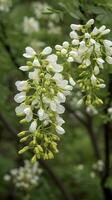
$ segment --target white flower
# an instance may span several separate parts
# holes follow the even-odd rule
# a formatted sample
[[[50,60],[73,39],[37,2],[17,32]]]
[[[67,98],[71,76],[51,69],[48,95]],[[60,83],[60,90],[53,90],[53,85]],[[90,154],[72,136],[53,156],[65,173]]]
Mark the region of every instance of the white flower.
[[[95,40],[91,38],[89,42],[90,42],[91,45],[96,44],[96,41]]]
[[[93,86],[96,85],[97,80],[94,74],[91,76],[91,82]]]
[[[63,66],[62,66],[58,64],[57,63],[57,59],[58,59],[57,55],[53,54],[52,54],[48,56],[46,60],[50,63],[49,64],[47,67],[49,70],[49,67],[52,71],[57,72],[61,72],[63,70]]]
[[[76,83],[71,76],[69,79],[70,84],[73,86],[77,85],[76,84]]]
[[[32,119],[33,117],[33,114],[30,106],[28,106],[24,109],[24,113],[26,114],[26,119],[29,123]]]
[[[94,24],[94,19],[90,19],[86,24],[86,26],[90,26]]]
[[[6,181],[10,181],[11,180],[11,176],[7,174],[5,175],[4,176],[4,180]]]
[[[85,33],[85,38],[87,38],[87,39],[91,37],[92,36],[88,33]]]
[[[45,112],[41,107],[38,111],[38,116],[40,121],[44,120],[45,118]]]
[[[95,108],[95,107],[91,105],[89,106],[88,106],[86,110],[88,114],[89,113],[90,115],[94,115],[98,114],[98,112]]]
[[[57,94],[58,99],[60,103],[64,103],[66,99],[65,95],[63,93],[59,92]]]
[[[97,58],[97,62],[99,65],[104,63],[105,61],[101,58]]]
[[[56,117],[56,121],[58,126],[62,126],[63,122],[64,124],[65,122],[62,117],[61,118],[58,114]]]
[[[28,71],[29,70],[29,66],[22,66],[18,68],[23,71]]]
[[[50,103],[50,106],[51,110],[55,112],[57,107],[57,103],[56,102],[52,100]]]
[[[0,11],[7,12],[9,11],[12,4],[12,0],[0,0]]]
[[[21,92],[17,94],[16,94],[14,98],[14,100],[18,103],[22,103],[26,98],[26,92]]]
[[[58,114],[62,114],[66,111],[65,110],[64,106],[63,106],[59,104],[59,106],[57,103],[56,111]]]
[[[35,132],[37,127],[37,123],[35,119],[31,124],[29,128],[30,133],[31,132]]]
[[[39,70],[38,69],[34,69],[34,71],[33,72],[29,72],[29,78],[38,82],[39,80]]]
[[[108,108],[108,113],[111,114],[112,114],[112,107]]]
[[[79,31],[82,27],[82,25],[72,24],[70,26],[73,31]]]
[[[67,50],[63,48],[62,47],[61,53],[62,55],[66,55],[67,54]]]
[[[15,86],[16,84],[17,90],[21,91],[29,89],[28,88],[28,82],[26,81],[16,81]]]
[[[73,41],[72,39],[72,45],[79,45],[79,40],[78,39],[74,39]]]
[[[97,36],[95,35],[99,34],[99,28],[98,30],[95,26],[91,34],[94,36]]]
[[[56,132],[61,135],[65,133],[65,130],[60,126],[56,126]]]
[[[99,33],[104,31],[106,28],[106,26],[104,25],[99,28]]]
[[[56,50],[60,51],[62,48],[62,46],[60,45],[56,45],[55,48]]]
[[[34,19],[36,18],[30,17],[25,16],[23,20],[23,25],[22,23],[23,28],[23,32],[27,34],[32,34],[34,32],[38,32],[39,30],[39,24],[37,20]]]
[[[98,87],[101,88],[105,88],[107,86],[104,84],[99,84]]]
[[[112,57],[108,56],[106,57],[106,61],[110,64],[112,64]]]
[[[83,164],[79,164],[77,167],[78,170],[83,170],[84,169],[84,165]]]
[[[78,35],[75,31],[71,31],[73,32],[70,32],[70,38],[73,39],[78,39]]]
[[[63,41],[63,46],[65,49],[69,47],[69,42],[65,41],[64,43]]]
[[[109,33],[110,33],[110,29],[107,29],[103,31],[102,30],[101,35],[105,35]]]
[[[43,49],[42,53],[43,55],[47,55],[51,54],[52,50],[52,48],[51,47],[47,47]]]
[[[74,61],[73,57],[69,56],[67,60],[68,63],[69,61],[69,63]]]
[[[104,40],[103,43],[106,48],[111,47],[112,45],[112,41],[108,40]]]
[[[90,175],[91,178],[95,178],[95,176],[96,176],[94,172],[91,172]]]
[[[26,52],[22,55],[26,58],[33,58],[36,54],[36,52],[32,49],[34,48],[28,47],[25,48]]]
[[[94,68],[94,74],[97,75],[98,75],[100,71],[98,66],[96,65]]]
[[[21,104],[15,108],[15,111],[18,116],[20,116],[24,114],[24,109],[28,106],[24,104],[26,103],[23,103]]]

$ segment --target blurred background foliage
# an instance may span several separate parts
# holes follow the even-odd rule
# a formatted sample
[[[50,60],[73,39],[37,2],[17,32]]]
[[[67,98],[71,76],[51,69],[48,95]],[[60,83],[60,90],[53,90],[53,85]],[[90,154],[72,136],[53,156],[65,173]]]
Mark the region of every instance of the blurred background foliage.
[[[24,195],[3,180],[4,175],[9,172],[12,168],[21,166],[24,159],[29,158],[29,155],[24,155],[24,157],[18,156],[17,152],[19,147],[17,143],[18,139],[12,134],[16,129],[18,133],[22,128],[19,124],[14,111],[16,105],[15,104],[13,98],[16,92],[15,87],[15,80],[21,80],[26,76],[18,70],[19,66],[24,64],[25,62],[22,55],[26,46],[32,46],[36,51],[40,51],[44,47],[48,45],[53,47],[55,44],[59,44],[69,38],[70,24],[73,23],[84,23],[91,18],[95,18],[96,27],[105,24],[108,28],[112,29],[112,0],[53,0],[43,0],[39,1],[27,0],[12,0],[10,6],[8,0],[5,6],[9,6],[8,9],[2,6],[4,1],[0,0],[0,78],[0,196],[2,200],[13,199],[23,199]],[[103,155],[104,147],[103,130],[102,132],[101,123],[105,116],[92,115],[85,112],[85,108],[79,108],[75,106],[75,100],[77,101],[77,94],[74,90],[73,96],[68,100],[68,104],[72,106],[74,112],[68,108],[65,115],[66,123],[65,125],[66,133],[61,139],[59,146],[59,154],[52,160],[47,162],[56,175],[60,178],[71,195],[71,199],[84,200],[103,200],[104,196],[102,191],[100,175],[102,170],[94,169],[93,165],[99,161],[104,159]],[[31,200],[61,200],[65,200],[65,198],[45,169],[41,176],[39,186],[31,192]],[[107,181],[107,187],[112,188],[112,180],[110,175]],[[95,141],[100,149],[100,153],[95,152]],[[108,37],[112,38],[112,31]],[[94,139],[93,132],[95,132],[95,137]],[[32,18],[31,22],[27,21]],[[112,160],[112,155],[109,156]]]

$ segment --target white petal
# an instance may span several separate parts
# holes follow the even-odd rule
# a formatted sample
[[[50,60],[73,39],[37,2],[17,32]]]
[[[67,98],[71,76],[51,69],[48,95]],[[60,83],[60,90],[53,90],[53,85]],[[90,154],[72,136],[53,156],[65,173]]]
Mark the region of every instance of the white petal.
[[[62,126],[63,122],[64,124],[65,122],[62,117],[61,118],[58,114],[56,117],[57,125]]]
[[[54,64],[53,67],[53,71],[55,72],[59,72],[63,71],[63,66],[58,64]]]
[[[60,51],[62,48],[62,46],[60,45],[56,45],[55,48],[56,50]]]
[[[18,68],[23,71],[28,71],[29,70],[29,66],[22,66]]]
[[[98,75],[100,71],[98,66],[96,65],[94,68],[94,74],[97,75]]]
[[[30,132],[35,132],[37,127],[37,122],[35,121],[33,121],[30,126],[29,129]]]
[[[70,32],[70,38],[73,39],[78,39],[78,35],[75,31],[71,31],[73,32]]]
[[[58,92],[57,96],[60,103],[62,102],[63,104],[65,102],[66,98],[64,94],[60,92]]]
[[[26,98],[26,92],[20,92],[20,93],[15,95],[14,100],[18,103],[22,103]]]
[[[57,105],[55,101],[51,101],[50,103],[50,107],[52,111],[56,111]]]
[[[29,78],[36,81],[39,81],[39,74],[38,76],[39,70],[38,69],[34,69],[34,71],[33,72],[29,72]]]
[[[112,64],[112,57],[108,56],[106,57],[106,61],[110,64]]]
[[[82,27],[82,25],[72,24],[70,26],[72,30],[76,30],[79,31]]]
[[[79,45],[79,40],[78,39],[74,39],[73,41],[72,39],[72,45]]]
[[[42,53],[43,55],[47,55],[51,54],[52,50],[52,48],[51,47],[47,47],[43,49]]]
[[[29,123],[32,119],[33,117],[33,114],[30,106],[28,106],[24,109],[24,113],[26,114],[26,119]]]
[[[15,108],[15,111],[17,115],[23,115],[24,114],[24,110],[26,107],[27,106],[23,103],[21,104]]]
[[[28,47],[25,48],[26,51],[27,52],[22,55],[26,58],[31,58],[35,56],[36,54],[36,52],[32,49],[34,48]]]
[[[61,53],[61,55],[66,55],[67,54],[67,50],[64,48],[62,48]]]
[[[58,114],[62,114],[66,111],[65,110],[64,106],[63,106],[59,104],[58,103],[56,110],[56,111]]]
[[[64,135],[65,131],[61,126],[56,126],[56,131],[57,133],[62,135],[63,133]]]
[[[20,91],[27,90],[28,88],[28,82],[26,81],[16,81],[15,86],[16,84],[17,89]]]
[[[57,59],[57,55],[53,54],[52,54],[48,56],[47,55],[47,60],[51,63],[56,63]]]
[[[105,61],[101,58],[97,58],[97,63],[99,64],[103,64],[104,62]]]
[[[38,116],[40,121],[42,121],[45,117],[45,113],[43,109],[41,107],[38,111]]]
[[[90,26],[94,24],[94,19],[90,19],[86,24],[86,26]]]
[[[110,29],[108,29],[104,30],[101,34],[101,35],[105,35],[109,33],[110,33]]]
[[[65,49],[69,47],[69,42],[65,41],[64,43],[63,41],[63,46]]]
[[[70,84],[73,86],[77,85],[76,84],[76,83],[71,76],[69,79]]]
[[[97,82],[96,76],[95,78],[94,73],[91,77],[91,82],[93,86],[96,85],[96,80]]]
[[[67,62],[71,63],[72,62],[74,61],[73,57],[69,56],[71,57],[68,57]]]

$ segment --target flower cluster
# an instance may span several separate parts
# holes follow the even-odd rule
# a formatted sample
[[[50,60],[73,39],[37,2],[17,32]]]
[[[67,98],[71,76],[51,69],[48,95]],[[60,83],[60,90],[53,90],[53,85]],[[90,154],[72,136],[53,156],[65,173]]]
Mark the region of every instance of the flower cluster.
[[[103,160],[98,160],[95,164],[94,163],[92,167],[93,169],[94,170],[100,172],[102,172],[104,168],[104,164]]]
[[[25,16],[23,20],[23,25],[22,23],[23,28],[23,32],[26,34],[32,34],[34,32],[38,32],[39,30],[39,25],[38,21],[34,18],[33,17],[29,17]]]
[[[44,19],[45,23],[45,27],[47,24],[48,33],[53,34],[60,34],[62,30],[61,31],[61,26],[59,26],[60,18],[58,14],[56,13],[50,13],[48,14],[49,11],[52,10],[52,7],[47,4],[48,3],[34,2],[32,5],[32,7],[34,11],[34,13],[38,21],[41,23],[41,20]]]
[[[38,163],[36,162],[35,164],[31,164],[28,160],[24,161],[24,166],[19,168],[12,169],[10,172],[10,174],[6,174],[4,177],[4,180],[8,182],[8,181],[12,181],[12,182],[16,188],[24,190],[28,190],[33,188],[37,186],[38,186],[39,182],[40,175],[42,172],[42,171],[39,167]]]
[[[58,63],[58,56],[52,53],[52,47],[46,47],[39,55],[30,47],[26,47],[26,51],[23,55],[27,60],[26,66],[20,66],[20,70],[24,71],[28,71],[28,79],[26,80],[16,82],[16,85],[19,92],[14,98],[16,102],[20,104],[20,105],[16,107],[15,111],[18,116],[22,116],[24,118],[20,122],[29,124],[29,128],[26,130],[19,133],[18,135],[21,139],[20,138],[20,142],[26,142],[28,146],[26,146],[18,152],[22,153],[32,148],[34,155],[32,159],[32,162],[36,161],[37,158],[41,158],[48,159],[53,158],[54,153],[58,152],[57,145],[57,141],[59,140],[59,136],[65,133],[64,129],[61,127],[64,122],[63,118],[60,115],[64,113],[65,109],[62,103],[64,103],[67,95],[70,95],[72,89],[75,83],[71,77],[69,77],[69,81],[64,79],[63,70],[63,66]]]
[[[57,52],[58,56],[60,56],[64,58],[68,63],[72,63],[76,66],[72,66],[74,67],[77,86],[82,90],[83,96],[82,101],[83,101],[88,105],[96,104],[95,105],[101,104],[104,102],[98,96],[97,94],[100,88],[105,88],[105,84],[103,79],[100,76],[101,72],[104,67],[104,63],[112,64],[112,42],[109,40],[105,40],[105,35],[109,33],[111,29],[107,29],[104,25],[99,28],[95,27],[92,29],[93,23],[94,25],[94,21],[95,20],[91,19],[84,25],[80,25],[72,24],[70,26],[72,30],[70,33],[71,42],[66,41],[61,45],[56,45],[55,48]]]
[[[71,42],[64,41],[62,45],[56,45],[54,53],[52,53],[52,48],[48,47],[44,48],[42,52],[38,53],[30,47],[26,47],[26,51],[23,55],[27,60],[26,66],[21,66],[20,70],[28,72],[28,79],[26,80],[16,82],[16,85],[19,92],[14,98],[16,102],[20,104],[16,109],[16,114],[19,116],[23,116],[23,118],[20,122],[29,124],[29,128],[22,132],[18,134],[20,138],[20,142],[25,142],[28,144],[18,153],[22,153],[32,148],[34,155],[32,159],[33,163],[37,158],[41,158],[48,159],[53,158],[54,153],[58,152],[57,146],[57,142],[59,139],[59,135],[64,134],[65,130],[61,127],[64,122],[63,118],[59,116],[64,113],[65,109],[62,103],[64,103],[67,95],[70,95],[73,88],[76,84],[76,88],[82,92],[81,97],[77,104],[80,105],[84,102],[88,105],[87,112],[93,115],[97,114],[97,110],[95,109],[94,105],[98,105],[103,103],[102,99],[98,95],[98,90],[105,88],[105,83],[101,75],[101,71],[102,71],[104,67],[104,63],[112,64],[112,42],[103,38],[111,31],[104,26],[104,25],[99,28],[92,28],[95,20],[91,19],[85,25],[81,25],[71,24],[72,31],[70,33]],[[74,81],[70,74],[71,74],[75,77],[76,81]],[[71,68],[72,64],[74,66]]]
[[[0,0],[0,11],[8,12],[12,4],[12,0]]]

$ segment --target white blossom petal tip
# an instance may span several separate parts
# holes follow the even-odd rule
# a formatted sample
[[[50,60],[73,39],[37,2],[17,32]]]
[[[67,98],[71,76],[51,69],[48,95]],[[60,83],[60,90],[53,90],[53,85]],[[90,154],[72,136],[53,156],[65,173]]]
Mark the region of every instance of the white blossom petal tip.
[[[34,51],[32,47],[26,47],[25,50],[26,52],[22,55],[26,58],[31,58],[35,56],[36,54],[36,52]]]

